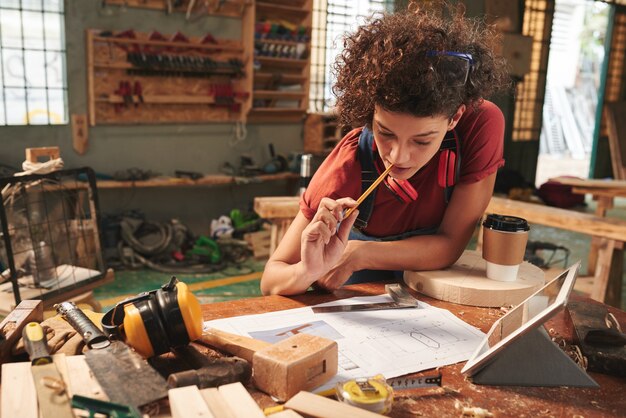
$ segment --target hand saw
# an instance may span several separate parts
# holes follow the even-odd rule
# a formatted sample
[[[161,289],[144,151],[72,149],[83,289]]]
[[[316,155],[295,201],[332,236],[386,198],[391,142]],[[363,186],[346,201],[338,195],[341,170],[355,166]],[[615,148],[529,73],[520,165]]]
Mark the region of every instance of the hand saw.
[[[37,394],[39,414],[43,418],[73,418],[74,416],[64,381],[49,353],[47,345],[46,337],[40,324],[36,322],[30,322],[24,328],[22,332],[25,348],[31,360],[31,370],[33,377]]]
[[[72,302],[64,302],[56,306],[57,312],[62,315],[83,338],[90,350],[85,353],[85,359],[96,379],[112,402],[137,408],[167,396],[167,384],[164,378],[154,369],[149,365],[147,361],[125,344],[119,341],[110,341],[102,331]]]
[[[394,302],[368,303],[364,304],[342,305],[337,305],[314,307],[312,309],[314,313],[346,312],[365,311],[392,309],[396,309],[419,308],[418,300],[414,297],[401,285],[397,283],[385,285],[385,290],[392,298]]]

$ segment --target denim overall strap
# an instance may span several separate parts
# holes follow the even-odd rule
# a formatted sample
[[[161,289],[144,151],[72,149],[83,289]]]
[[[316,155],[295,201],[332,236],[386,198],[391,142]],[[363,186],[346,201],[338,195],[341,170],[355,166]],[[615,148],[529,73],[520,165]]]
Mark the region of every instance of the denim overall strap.
[[[364,127],[359,138],[358,145],[358,156],[361,167],[361,194],[363,194],[378,177],[378,173],[375,166],[374,159],[374,154],[372,149],[373,145],[373,135],[371,131]],[[361,231],[366,228],[373,209],[376,193],[376,188],[359,206],[359,214],[353,226]]]

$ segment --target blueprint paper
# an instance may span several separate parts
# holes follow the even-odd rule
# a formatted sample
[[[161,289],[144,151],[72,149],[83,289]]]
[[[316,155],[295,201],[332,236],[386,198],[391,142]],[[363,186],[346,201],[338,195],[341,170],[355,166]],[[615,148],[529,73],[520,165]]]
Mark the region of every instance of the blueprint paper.
[[[297,333],[305,333],[336,340],[339,350],[339,368],[336,377],[319,389],[326,389],[341,381],[383,374],[386,379],[467,360],[483,340],[485,334],[461,320],[448,311],[419,301],[420,309],[392,309],[375,311],[314,313],[310,307],[299,308],[261,314],[249,315],[206,321],[205,328],[211,327],[269,342],[274,343]],[[386,302],[393,301],[388,295],[349,298],[318,305],[323,306]]]

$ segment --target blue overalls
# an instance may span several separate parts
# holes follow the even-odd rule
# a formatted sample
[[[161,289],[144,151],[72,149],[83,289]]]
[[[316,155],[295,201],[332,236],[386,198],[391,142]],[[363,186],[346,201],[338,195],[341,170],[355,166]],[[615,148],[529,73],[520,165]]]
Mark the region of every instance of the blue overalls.
[[[366,228],[374,207],[376,189],[359,205],[359,214],[349,236],[349,240],[376,241],[394,241],[420,235],[431,235],[436,233],[438,226],[422,228],[387,237],[370,237],[361,231]],[[379,174],[375,166],[375,157],[373,151],[373,135],[371,131],[364,127],[359,138],[358,149],[358,156],[362,170],[362,194],[375,181]],[[345,284],[353,284],[389,280],[397,281],[403,277],[403,271],[377,270],[361,270],[353,273]],[[452,131],[443,140],[440,150],[447,149],[457,150],[458,162],[461,162],[457,142]],[[452,193],[453,186],[447,187],[444,192],[446,205]]]

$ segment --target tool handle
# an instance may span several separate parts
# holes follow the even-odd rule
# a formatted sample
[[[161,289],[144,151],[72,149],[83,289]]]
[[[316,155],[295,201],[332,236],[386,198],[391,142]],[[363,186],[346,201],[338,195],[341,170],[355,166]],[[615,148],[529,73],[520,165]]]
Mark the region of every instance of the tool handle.
[[[171,374],[169,375],[167,380],[169,388],[173,388],[196,385],[200,389],[211,387],[216,387],[236,382],[247,383],[252,375],[252,368],[249,362],[243,359],[236,357],[226,357],[228,358],[218,359],[213,364],[194,370],[189,370]]]
[[[89,348],[103,348],[110,345],[110,342],[105,334],[89,319],[85,313],[72,302],[63,302],[56,305],[56,310],[82,337]]]
[[[270,346],[271,344],[263,341],[230,333],[216,329],[210,328],[209,330],[205,331],[199,340],[202,342],[226,352],[242,358],[252,363],[254,353]]]
[[[48,349],[46,337],[40,324],[36,322],[29,322],[24,328],[22,332],[25,348],[33,365],[39,365],[48,364],[53,362]]]

